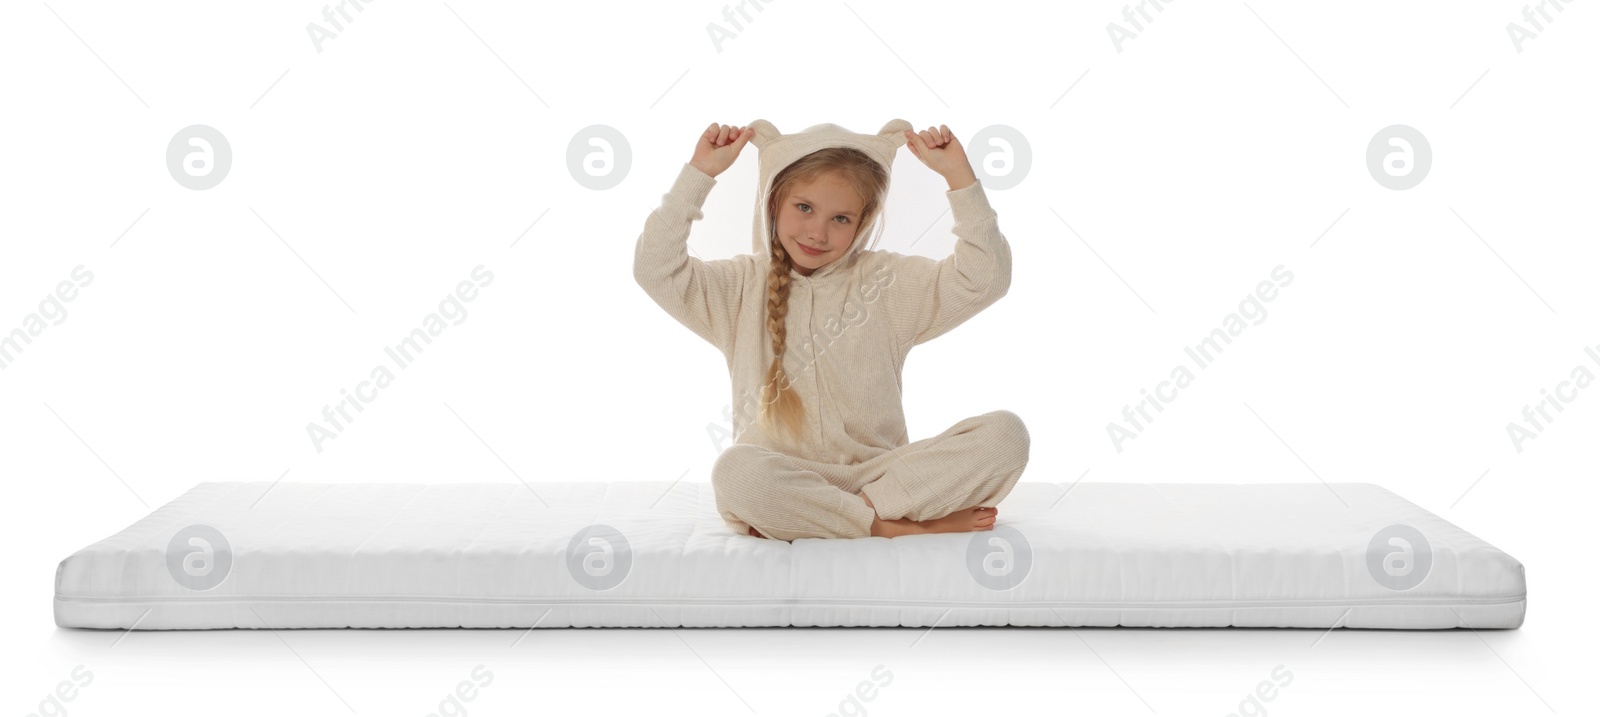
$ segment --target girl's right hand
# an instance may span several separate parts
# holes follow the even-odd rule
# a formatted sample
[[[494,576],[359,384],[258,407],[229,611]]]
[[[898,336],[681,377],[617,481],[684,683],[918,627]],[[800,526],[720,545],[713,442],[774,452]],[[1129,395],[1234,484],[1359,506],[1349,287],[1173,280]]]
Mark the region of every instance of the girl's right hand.
[[[701,136],[696,144],[690,164],[707,175],[715,177],[732,165],[745,145],[754,135],[754,130],[746,126],[732,126],[713,123]]]

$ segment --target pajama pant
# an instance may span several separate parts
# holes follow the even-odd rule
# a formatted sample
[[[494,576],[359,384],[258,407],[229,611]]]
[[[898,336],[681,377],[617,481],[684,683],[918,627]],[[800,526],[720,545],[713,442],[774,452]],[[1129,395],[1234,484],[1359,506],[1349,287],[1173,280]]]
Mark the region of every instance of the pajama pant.
[[[746,536],[751,525],[765,537],[788,541],[800,538],[868,538],[875,511],[880,519],[932,520],[973,506],[994,507],[1011,491],[1028,461],[1029,435],[1018,415],[1001,410],[961,420],[939,435],[902,446],[858,464],[825,463],[791,456],[754,444],[736,444],[723,451],[711,473],[717,509],[731,529]],[[874,504],[870,508],[857,493],[864,493]]]

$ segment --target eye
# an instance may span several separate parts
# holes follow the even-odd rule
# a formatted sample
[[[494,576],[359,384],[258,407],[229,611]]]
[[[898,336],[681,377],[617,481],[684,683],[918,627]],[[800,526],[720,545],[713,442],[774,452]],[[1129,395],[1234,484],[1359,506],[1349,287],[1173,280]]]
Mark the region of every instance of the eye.
[[[796,207],[801,209],[801,211],[808,213],[810,208],[808,204],[802,202],[795,204]],[[846,224],[850,223],[849,217],[841,214],[833,218],[838,219],[845,219],[840,223]]]

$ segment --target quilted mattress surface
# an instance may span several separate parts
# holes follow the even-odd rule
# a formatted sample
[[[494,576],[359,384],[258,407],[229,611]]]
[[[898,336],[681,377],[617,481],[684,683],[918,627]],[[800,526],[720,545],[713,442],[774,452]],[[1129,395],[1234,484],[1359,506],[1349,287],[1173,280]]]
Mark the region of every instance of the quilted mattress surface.
[[[1369,483],[1177,484],[1019,482],[1003,502],[993,531],[892,538],[771,540],[736,534],[717,514],[709,483],[639,482],[432,484],[201,483],[125,529],[68,556],[56,571],[54,616],[62,627],[142,629],[275,628],[861,626],[1062,626],[1388,628],[1518,628],[1527,608],[1524,569],[1513,557],[1382,487]]]

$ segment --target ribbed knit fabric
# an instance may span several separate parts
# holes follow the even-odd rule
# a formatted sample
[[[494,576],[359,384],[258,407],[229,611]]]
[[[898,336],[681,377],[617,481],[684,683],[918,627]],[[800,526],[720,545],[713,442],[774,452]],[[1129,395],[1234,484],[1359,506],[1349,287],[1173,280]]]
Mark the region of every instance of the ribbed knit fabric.
[[[687,239],[716,180],[685,162],[659,207],[650,214],[636,246],[634,273],[638,283],[668,314],[723,352],[731,374],[734,444],[721,456],[712,475],[719,510],[730,527],[743,535],[751,525],[771,538],[868,537],[874,512],[856,493],[869,496],[882,519],[930,520],[973,505],[995,506],[1010,490],[1027,462],[1028,436],[1022,420],[1005,410],[965,419],[938,436],[910,443],[901,401],[901,370],[910,348],[948,332],[1005,295],[1011,279],[1011,254],[981,183],[946,192],[958,241],[952,254],[940,260],[864,248],[873,226],[861,226],[847,254],[805,276],[791,268],[784,367],[805,408],[806,429],[796,443],[767,433],[758,421],[762,385],[773,356],[765,319],[769,263],[765,198],[777,173],[806,154],[828,146],[857,147],[888,167],[910,124],[894,119],[875,135],[858,134],[829,123],[784,136],[766,120],[756,120],[753,142],[762,152],[753,253],[706,261],[688,255]]]

